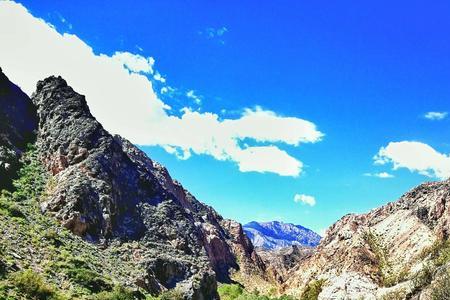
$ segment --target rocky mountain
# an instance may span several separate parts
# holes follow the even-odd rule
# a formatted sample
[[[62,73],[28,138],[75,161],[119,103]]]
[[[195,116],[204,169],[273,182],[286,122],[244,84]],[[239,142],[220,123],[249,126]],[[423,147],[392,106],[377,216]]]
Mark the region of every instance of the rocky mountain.
[[[329,228],[317,249],[311,256],[301,261],[291,269],[283,286],[285,292],[298,296],[306,291],[316,290],[318,299],[449,299],[450,265],[450,244],[448,240],[450,229],[450,180],[440,182],[425,183],[411,190],[396,201],[361,215],[350,214],[345,216]]]
[[[12,179],[15,178],[19,165],[19,160],[20,156],[26,149],[27,143],[34,142],[35,136],[35,130],[37,130],[38,122],[35,111],[36,109],[26,94],[21,91],[18,87],[9,81],[0,69],[0,97],[1,101],[0,116],[0,190],[4,188],[11,188]]]
[[[282,284],[286,282],[291,274],[291,270],[297,266],[298,264],[307,259],[315,252],[314,248],[310,247],[306,247],[294,245],[281,248],[271,249],[257,248],[257,252],[266,265],[266,271],[269,277],[273,280],[278,284]]]
[[[223,218],[212,208],[200,202],[169,175],[168,171],[124,138],[109,134],[90,112],[85,97],[77,93],[62,78],[53,76],[39,82],[31,99],[0,72],[0,245],[0,299],[219,299],[218,283],[225,283],[220,289],[224,299],[268,299],[257,294],[283,295],[281,299],[410,299],[424,300],[450,299],[450,180],[425,183],[411,190],[398,200],[363,214],[348,214],[330,227],[323,238],[303,227],[277,222],[240,224]],[[256,252],[251,240],[260,247]]]
[[[266,249],[277,249],[293,245],[310,247],[314,247],[319,244],[321,237],[316,233],[309,229],[302,226],[277,221],[267,222],[257,222],[253,221],[244,225],[244,230],[249,238],[251,239],[254,246]]]
[[[217,281],[230,282],[231,276],[237,272],[243,277],[256,275],[264,276],[264,264],[254,250],[250,241],[245,235],[240,224],[230,220],[225,220],[212,208],[200,202],[171,177],[164,167],[146,156],[143,152],[122,137],[109,134],[91,114],[84,97],[76,92],[60,77],[50,77],[37,83],[37,89],[30,99],[8,80],[2,72],[0,76],[1,147],[14,154],[12,161],[17,162],[25,148],[25,144],[36,140],[33,153],[33,166],[41,165],[43,174],[33,174],[45,182],[41,188],[31,193],[44,216],[52,218],[72,233],[94,246],[101,253],[108,253],[114,249],[116,257],[125,258],[116,262],[117,266],[142,271],[130,272],[126,277],[124,285],[156,295],[174,287],[186,299],[217,299]],[[30,199],[23,199],[23,211],[30,211],[31,207],[26,205]],[[17,190],[3,201],[19,198]],[[12,179],[15,175],[2,173],[2,178]],[[4,159],[2,165],[5,173],[9,168]],[[34,189],[40,184],[34,182],[27,187]],[[30,213],[29,219],[41,220]],[[134,249],[130,258],[129,245]],[[22,180],[34,180],[25,176]],[[112,278],[124,282],[123,278]]]

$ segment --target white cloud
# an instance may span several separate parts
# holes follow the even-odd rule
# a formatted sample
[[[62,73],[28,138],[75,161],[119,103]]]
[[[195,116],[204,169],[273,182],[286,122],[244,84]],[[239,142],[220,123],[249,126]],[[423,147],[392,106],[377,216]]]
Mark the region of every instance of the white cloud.
[[[401,168],[406,168],[412,172],[416,172],[429,177],[435,177],[441,179],[445,179],[450,177],[450,156],[445,154],[440,153],[428,145],[420,142],[410,141],[404,141],[400,142],[391,142],[386,147],[382,147],[374,158],[376,164],[385,164],[392,163],[394,170]]]
[[[299,161],[292,157],[284,151],[274,146],[256,146],[254,147],[248,147],[235,152],[234,159],[238,162],[240,171],[245,172],[253,171],[262,173],[267,172],[273,172],[283,176],[297,176],[302,168],[303,164]]]
[[[316,200],[315,197],[309,195],[301,194],[296,194],[294,197],[294,201],[298,203],[307,204],[305,205],[313,206],[316,204]]]
[[[216,28],[212,27],[205,28],[207,29],[200,31],[199,30],[199,34],[204,36],[208,39],[217,41],[219,44],[223,45],[225,44],[225,40],[223,39],[224,35],[228,32],[228,28],[224,26]]]
[[[159,76],[153,69],[154,61],[151,57],[146,57],[126,52],[117,52],[110,56],[103,54],[95,54],[93,49],[73,34],[60,34],[48,23],[29,14],[23,6],[9,1],[0,1],[0,35],[2,43],[0,50],[0,65],[9,78],[30,95],[35,90],[36,82],[50,75],[61,75],[78,92],[85,95],[93,115],[112,133],[119,134],[137,144],[162,146],[166,151],[186,160],[193,154],[209,155],[219,160],[236,162],[242,172],[271,172],[286,176],[297,176],[301,173],[303,164],[273,143],[280,143],[297,146],[301,143],[313,143],[319,141],[323,135],[312,122],[293,117],[285,117],[259,107],[244,110],[241,116],[235,119],[219,119],[217,114],[208,112],[200,113],[184,107],[180,116],[169,114],[170,107],[162,101],[155,92],[150,77]],[[168,87],[161,87],[161,94],[170,93],[175,89]],[[243,144],[244,140],[255,142],[250,146]]]
[[[156,72],[153,77],[156,81],[160,81],[161,83],[165,83],[166,81],[167,80],[163,77],[162,77],[160,73]]]
[[[385,172],[381,172],[379,173],[365,173],[364,176],[371,177],[376,177],[385,179],[389,178],[393,178],[396,177],[392,174]]]
[[[208,38],[222,37],[227,31],[228,33],[228,28],[224,26],[218,28],[210,27],[209,27],[204,30],[204,35],[205,33]],[[203,34],[203,32],[200,33]]]
[[[116,52],[111,58],[115,60],[124,65],[128,69],[133,72],[137,73],[142,72],[148,74],[152,74],[153,72],[154,59],[151,57],[146,58],[136,54],[132,54],[127,52]],[[160,79],[161,77],[158,72],[154,77],[156,78],[158,75]]]
[[[199,105],[201,104],[201,99],[198,95],[197,96],[193,90],[190,90],[186,92],[186,96],[191,99],[194,100],[195,103]]]
[[[170,95],[174,93],[175,92],[175,88],[171,87],[167,85],[165,86],[164,86],[160,89],[160,93],[163,94],[168,94]]]
[[[423,116],[427,119],[432,120],[441,120],[445,119],[448,115],[448,112],[428,112]]]

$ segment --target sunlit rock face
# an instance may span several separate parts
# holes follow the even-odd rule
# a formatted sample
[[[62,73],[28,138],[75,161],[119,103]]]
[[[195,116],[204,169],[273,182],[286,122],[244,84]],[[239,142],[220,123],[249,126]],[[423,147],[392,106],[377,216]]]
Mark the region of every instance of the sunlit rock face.
[[[423,294],[420,299],[430,299],[425,296],[427,289],[419,290],[414,290],[414,276],[425,266],[431,257],[425,255],[430,247],[438,240],[447,241],[450,227],[450,180],[445,181],[425,183],[411,190],[396,201],[361,215],[350,214],[345,216],[329,228],[314,254],[307,258],[300,261],[290,272],[287,279],[284,283],[283,291],[293,294],[299,294],[310,283],[315,280],[324,280],[319,299],[379,299],[395,293],[412,297],[419,297]]]

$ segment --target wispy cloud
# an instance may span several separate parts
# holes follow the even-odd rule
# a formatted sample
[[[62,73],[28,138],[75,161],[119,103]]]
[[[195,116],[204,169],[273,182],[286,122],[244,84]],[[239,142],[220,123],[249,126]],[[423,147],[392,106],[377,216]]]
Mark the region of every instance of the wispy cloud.
[[[190,90],[186,92],[186,96],[191,99],[198,105],[200,105],[202,101],[201,102],[201,97],[195,94],[194,90]]]
[[[313,206],[316,204],[316,200],[315,197],[309,195],[303,194],[296,194],[294,197],[294,202],[301,203],[306,205]]]
[[[448,112],[438,112],[432,111],[434,112],[427,112],[424,116],[426,119],[436,121],[445,119],[448,115]]]
[[[162,83],[165,83],[166,81],[167,80],[163,77],[162,77],[160,73],[156,72],[155,72],[153,76],[153,79]]]
[[[201,31],[199,31],[199,34],[206,37],[208,39],[215,40],[219,42],[221,44],[225,44],[225,40],[223,39],[224,35],[228,32],[228,28],[224,26],[216,28],[212,27],[209,27]]]
[[[61,75],[77,91],[85,96],[92,112],[109,132],[122,135],[136,144],[158,146],[181,158],[187,158],[195,154],[208,155],[218,160],[235,162],[241,172],[269,172],[284,176],[297,176],[302,172],[303,164],[300,160],[292,156],[280,147],[284,145],[298,146],[303,143],[315,143],[321,140],[323,135],[312,122],[300,118],[283,116],[270,110],[257,107],[244,109],[240,115],[227,119],[220,119],[217,113],[209,112],[200,113],[185,107],[178,113],[179,109],[173,109],[161,99],[160,95],[166,96],[177,91],[164,83],[162,78],[154,69],[155,59],[127,52],[117,52],[112,55],[96,54],[91,47],[74,34],[59,34],[55,28],[41,19],[33,17],[22,5],[9,1],[0,1],[0,35],[2,39],[0,50],[0,65],[11,80],[15,82],[29,95],[35,90],[36,82],[50,75]],[[223,36],[227,29],[216,30],[214,35]],[[252,140],[252,146],[241,142],[245,140]],[[157,88],[161,93],[154,92]]]
[[[395,176],[392,174],[385,172],[380,172],[378,173],[365,173],[362,175],[369,177],[376,177],[384,179],[390,178],[394,178]]]
[[[66,26],[69,30],[73,29],[73,25],[67,21],[67,19],[63,17],[60,13],[56,13],[57,16],[61,23]]]
[[[441,179],[445,179],[450,177],[450,156],[442,153],[440,153],[430,146],[424,143],[413,141],[403,141],[399,142],[390,142],[386,147],[382,147],[374,158],[375,164],[381,165],[392,164],[394,170],[405,168],[411,171],[430,177],[435,177]]]

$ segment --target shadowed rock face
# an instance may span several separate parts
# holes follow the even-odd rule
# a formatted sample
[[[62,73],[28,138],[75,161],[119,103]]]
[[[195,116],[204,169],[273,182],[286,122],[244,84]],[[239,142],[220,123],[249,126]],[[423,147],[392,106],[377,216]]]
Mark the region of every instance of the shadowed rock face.
[[[172,179],[164,167],[148,158],[142,151],[123,138],[109,134],[91,114],[84,97],[76,92],[60,77],[51,77],[39,82],[31,99],[37,108],[39,123],[37,146],[41,160],[53,176],[48,198],[40,204],[44,212],[52,214],[74,233],[94,242],[106,246],[112,242],[138,241],[142,247],[142,258],[139,263],[145,265],[148,273],[145,277],[136,279],[145,289],[157,291],[166,288],[181,287],[185,289],[185,294],[194,299],[216,299],[216,280],[229,281],[229,272],[239,268],[233,249],[240,248],[250,262],[259,259],[249,241],[237,238],[220,224],[224,220],[210,207],[199,202],[177,182]]]
[[[10,82],[0,67],[0,189],[11,189],[12,179],[16,177],[16,173],[19,166],[19,159],[21,154],[25,149],[27,144],[34,142],[38,123],[36,113],[36,109],[26,94],[21,91],[19,87]]]
[[[290,271],[294,268],[304,260],[309,258],[314,253],[315,249],[310,247],[305,247],[294,245],[283,248],[273,249],[268,249],[258,248],[257,252],[258,254],[264,262],[267,269],[267,272],[272,279],[278,284],[282,284],[288,280],[290,275]]]

